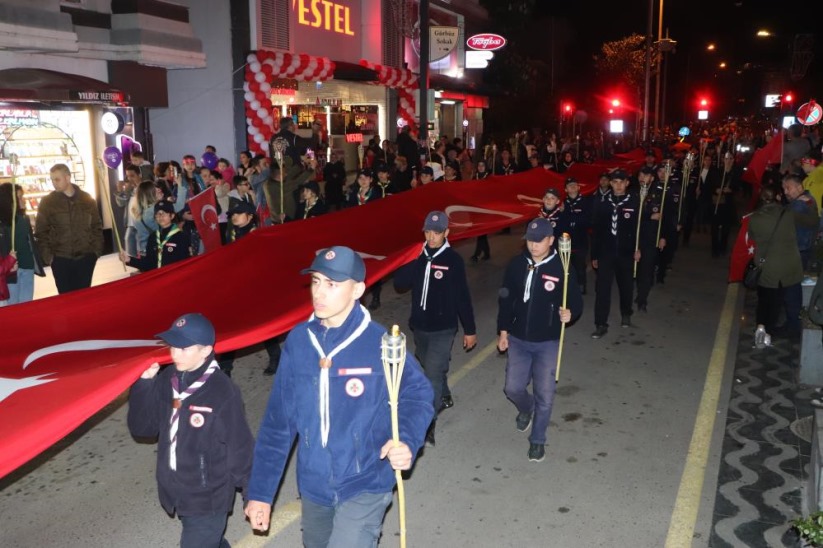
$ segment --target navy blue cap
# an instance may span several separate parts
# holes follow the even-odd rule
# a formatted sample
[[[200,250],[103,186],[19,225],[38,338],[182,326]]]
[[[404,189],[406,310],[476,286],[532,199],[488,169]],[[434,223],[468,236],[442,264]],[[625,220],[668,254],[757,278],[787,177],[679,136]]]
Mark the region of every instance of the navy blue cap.
[[[558,190],[554,188],[550,187],[551,188],[547,188],[544,192],[544,197],[547,195],[552,195],[556,197],[556,198],[560,198],[560,194]]]
[[[374,169],[375,173],[385,172],[389,172],[389,169],[387,164],[383,162],[377,162]]]
[[[213,346],[215,342],[215,331],[213,326],[209,320],[201,314],[197,313],[190,313],[182,316],[175,320],[169,329],[155,336],[162,340],[172,347],[177,348],[186,348],[194,345]]]
[[[622,169],[618,169],[609,173],[609,179],[611,180],[620,179],[625,180],[629,179],[629,175],[623,170]]]
[[[155,203],[154,208],[154,213],[161,211],[168,213],[173,214],[175,213],[174,204],[165,200],[162,200]]]
[[[656,175],[656,167],[643,166],[640,170],[641,175],[642,174],[651,175]]]
[[[539,242],[548,237],[553,236],[553,228],[551,224],[547,219],[541,218],[537,218],[529,222],[524,239],[533,242]]]
[[[572,177],[568,177],[565,182],[565,185],[575,184],[579,184],[579,183],[576,178]]]
[[[429,176],[434,176],[434,171],[432,167],[427,165],[421,168],[421,175],[424,174],[431,175]]]
[[[254,215],[256,211],[253,204],[244,200],[236,200],[232,205],[227,212],[230,217],[235,214],[239,214],[246,213],[244,214]]]
[[[431,211],[426,217],[423,228],[424,232],[429,230],[440,233],[444,232],[448,228],[449,222],[447,214],[441,211]]]
[[[302,188],[311,190],[315,195],[319,196],[320,194],[320,189],[319,184],[315,181],[308,181],[302,185]]]
[[[358,174],[358,176],[363,175],[370,178],[374,178],[374,173],[372,169],[368,168],[363,168]]]
[[[350,248],[342,246],[332,246],[334,247],[322,250],[317,254],[310,267],[301,271],[301,274],[307,274],[317,272],[326,276],[331,280],[339,282],[351,279],[357,282],[363,282],[365,279],[365,265],[361,257]]]

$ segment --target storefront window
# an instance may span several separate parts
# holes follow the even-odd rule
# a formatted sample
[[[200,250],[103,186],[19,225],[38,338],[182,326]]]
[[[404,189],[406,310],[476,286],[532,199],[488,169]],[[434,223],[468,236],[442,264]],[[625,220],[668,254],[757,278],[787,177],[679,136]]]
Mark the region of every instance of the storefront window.
[[[0,183],[15,182],[23,187],[27,214],[33,218],[43,197],[53,190],[49,175],[52,166],[59,163],[66,164],[72,172],[72,181],[95,198],[96,194],[90,125],[90,113],[86,110],[43,110],[20,108],[0,108]]]

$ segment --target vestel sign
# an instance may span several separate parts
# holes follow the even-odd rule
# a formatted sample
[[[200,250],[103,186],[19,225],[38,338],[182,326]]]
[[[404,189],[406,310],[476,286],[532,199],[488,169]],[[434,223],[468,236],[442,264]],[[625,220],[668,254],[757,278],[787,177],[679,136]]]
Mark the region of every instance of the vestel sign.
[[[498,50],[504,47],[506,43],[506,39],[500,35],[488,33],[474,35],[467,39],[467,46],[471,49],[475,50],[490,51]]]

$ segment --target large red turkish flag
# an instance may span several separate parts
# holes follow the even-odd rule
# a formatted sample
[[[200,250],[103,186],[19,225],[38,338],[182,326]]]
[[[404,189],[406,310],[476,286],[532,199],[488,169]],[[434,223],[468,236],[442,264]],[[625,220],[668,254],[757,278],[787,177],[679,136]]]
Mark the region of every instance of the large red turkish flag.
[[[359,251],[366,261],[369,284],[384,277],[420,253],[422,222],[429,210],[444,210],[450,217],[450,240],[458,240],[496,231],[535,218],[546,187],[563,188],[563,177],[540,168],[520,174],[470,182],[434,183],[357,207],[310,219],[258,230],[245,238],[210,253],[101,286],[0,309],[4,343],[0,361],[0,478],[50,446],[126,390],[153,361],[168,362],[168,351],[158,345],[153,336],[166,329],[175,318],[187,312],[202,312],[214,323],[217,334],[216,352],[241,348],[281,334],[309,316],[311,309],[308,293],[309,278],[299,274],[322,248],[342,244]],[[238,303],[228,281],[242,279],[256,303],[239,315],[229,313]]]

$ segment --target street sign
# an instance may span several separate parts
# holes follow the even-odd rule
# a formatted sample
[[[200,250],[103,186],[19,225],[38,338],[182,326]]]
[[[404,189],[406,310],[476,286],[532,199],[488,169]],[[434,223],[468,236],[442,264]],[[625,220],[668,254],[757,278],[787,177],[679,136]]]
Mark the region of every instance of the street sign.
[[[813,100],[800,106],[797,111],[796,116],[799,122],[804,125],[810,126],[821,122],[821,117],[823,117],[823,108]]]

